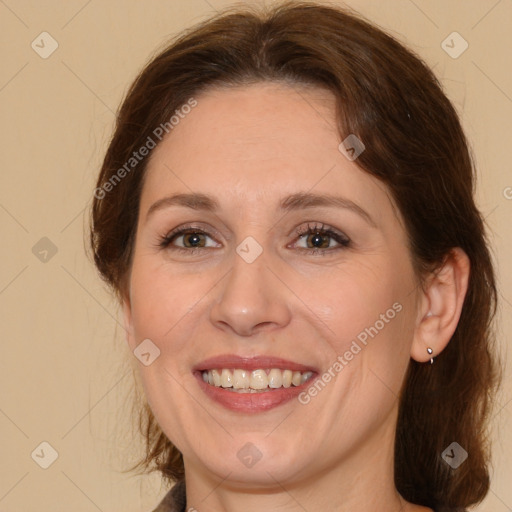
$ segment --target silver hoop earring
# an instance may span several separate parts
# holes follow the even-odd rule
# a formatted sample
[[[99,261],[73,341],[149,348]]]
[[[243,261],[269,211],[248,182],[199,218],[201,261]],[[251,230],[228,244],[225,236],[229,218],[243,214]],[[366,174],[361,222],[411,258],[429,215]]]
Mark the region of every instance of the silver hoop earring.
[[[433,349],[429,347],[427,349],[428,354],[431,355],[433,354]],[[433,364],[434,360],[433,361],[433,357],[430,358],[430,363]]]

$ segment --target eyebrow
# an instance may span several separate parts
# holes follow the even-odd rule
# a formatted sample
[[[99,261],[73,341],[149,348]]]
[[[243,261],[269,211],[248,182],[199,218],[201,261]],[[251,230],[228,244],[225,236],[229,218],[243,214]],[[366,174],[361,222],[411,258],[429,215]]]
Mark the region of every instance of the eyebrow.
[[[376,223],[368,213],[360,206],[354,202],[344,197],[330,195],[309,193],[296,193],[282,199],[279,204],[279,209],[285,213],[305,209],[319,207],[335,207],[349,210],[357,214],[373,227],[377,227]],[[157,211],[174,206],[179,206],[195,210],[213,212],[219,210],[219,203],[215,198],[201,193],[181,193],[159,199],[151,205],[146,214],[146,221]]]
[[[286,212],[308,208],[321,207],[334,207],[347,209],[355,213],[364,219],[369,224],[374,227],[378,226],[367,211],[354,202],[346,198],[338,196],[320,194],[306,193],[296,193],[283,199],[280,204],[280,209]]]

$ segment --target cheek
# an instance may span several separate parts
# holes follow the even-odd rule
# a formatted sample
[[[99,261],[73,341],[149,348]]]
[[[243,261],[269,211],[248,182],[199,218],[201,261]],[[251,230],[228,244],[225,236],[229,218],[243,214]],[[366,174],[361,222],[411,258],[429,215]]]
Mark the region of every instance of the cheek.
[[[400,310],[404,310],[404,302],[407,297],[407,292],[410,288],[403,279],[396,279],[390,268],[373,271],[368,267],[354,266],[339,272],[332,272],[317,283],[309,282],[307,286],[302,287],[300,294],[306,304],[311,305],[320,320],[329,328],[330,336],[340,349],[344,348],[347,339],[356,339],[360,334],[359,339],[364,342],[365,334],[369,336],[376,330],[380,332],[389,329],[390,324],[396,324],[398,319],[403,315]]]
[[[138,338],[150,338],[157,343],[175,335],[181,329],[177,328],[201,301],[208,289],[206,281],[195,277],[174,275],[166,269],[165,265],[156,265],[151,261],[142,260],[134,261],[131,278],[131,289],[133,322],[135,333]]]
[[[410,350],[414,329],[414,294],[410,294],[412,278],[399,279],[390,266],[387,271],[379,270],[378,277],[368,269],[334,274],[326,282],[322,294],[312,294],[303,302],[315,304],[315,311],[318,316],[322,315],[322,323],[328,326],[328,338],[331,349],[324,370],[324,376],[328,379],[327,390],[313,407],[325,414],[325,408],[335,412],[325,419],[326,425],[330,422],[337,425],[365,425],[369,428],[376,428],[396,403],[410,359]],[[336,429],[332,442],[339,433]],[[312,416],[318,418],[319,413]]]
[[[204,413],[196,406],[198,398],[192,399],[189,393],[183,390],[190,385],[192,377],[184,360],[186,353],[183,349],[189,344],[194,328],[192,310],[200,298],[202,281],[173,275],[162,265],[148,259],[134,258],[130,283],[132,315],[135,343],[137,345],[148,338],[159,349],[159,355],[147,366],[138,364],[139,372],[146,399],[159,425],[163,426],[167,435],[172,437],[173,443],[180,449],[185,448],[187,435],[181,425],[189,424]]]
[[[359,263],[330,274],[315,286],[310,282],[300,290],[301,296],[306,304],[315,312],[318,326],[327,337],[329,353],[326,363],[331,367],[338,356],[342,357],[343,374],[352,379],[359,380],[362,374],[375,374],[374,385],[380,385],[379,380],[398,394],[404,372],[408,365],[414,330],[415,310],[414,300],[416,295],[410,291],[415,289],[414,273],[408,262],[404,261],[402,265],[394,264],[390,258],[389,263],[383,262],[368,264]],[[365,380],[365,386],[369,385],[370,380]]]

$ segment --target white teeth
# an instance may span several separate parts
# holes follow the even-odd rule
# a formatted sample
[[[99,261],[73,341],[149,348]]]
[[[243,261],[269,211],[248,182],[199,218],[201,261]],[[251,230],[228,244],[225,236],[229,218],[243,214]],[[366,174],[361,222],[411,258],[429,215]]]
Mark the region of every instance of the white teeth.
[[[290,370],[286,370],[284,371],[283,372],[283,387],[288,388],[291,386],[292,382],[292,378],[293,372]]]
[[[251,372],[250,381],[250,388],[259,390],[268,388],[268,378],[266,373],[263,369],[259,369]]]
[[[266,391],[283,387],[288,388],[292,386],[298,386],[308,381],[313,375],[312,371],[303,372],[271,368],[273,369],[259,369],[251,371],[240,369],[214,369],[202,372],[203,381],[212,385],[238,392],[257,392]]]
[[[227,369],[223,369],[221,374],[220,385],[225,388],[228,388],[233,387],[233,376],[231,371]]]
[[[268,384],[270,388],[278,388],[282,386],[282,372],[278,369],[271,369],[268,376]]]
[[[213,371],[212,369],[213,385],[214,385],[218,387],[221,386],[222,382],[222,379],[220,373],[219,375],[219,371],[214,369]]]
[[[297,371],[296,371],[294,372],[293,373],[292,380],[292,384],[295,386],[299,386],[301,383],[301,373]]]
[[[249,389],[250,385],[250,376],[248,371],[244,370],[235,369],[233,372],[233,389]]]

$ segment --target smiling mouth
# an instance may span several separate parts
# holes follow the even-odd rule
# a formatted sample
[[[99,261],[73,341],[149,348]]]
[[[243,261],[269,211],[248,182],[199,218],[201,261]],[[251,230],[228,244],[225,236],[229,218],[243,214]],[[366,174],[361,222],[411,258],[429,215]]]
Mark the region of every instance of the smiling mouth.
[[[219,368],[217,369],[205,370],[201,372],[203,381],[209,385],[237,393],[260,393],[269,392],[273,390],[300,386],[312,379],[313,375],[312,371],[299,372],[286,369],[284,370],[276,368],[258,369],[252,370]]]

